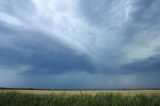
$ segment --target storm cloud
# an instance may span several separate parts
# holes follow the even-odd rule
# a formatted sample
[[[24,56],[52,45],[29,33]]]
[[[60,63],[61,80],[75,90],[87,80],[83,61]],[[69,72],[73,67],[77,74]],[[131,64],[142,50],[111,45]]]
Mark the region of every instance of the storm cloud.
[[[100,0],[46,0],[1,0],[0,3],[0,86],[9,87],[23,87],[46,88],[134,88],[134,86],[141,88],[159,88],[160,62],[160,7],[159,9],[160,1],[158,0]]]

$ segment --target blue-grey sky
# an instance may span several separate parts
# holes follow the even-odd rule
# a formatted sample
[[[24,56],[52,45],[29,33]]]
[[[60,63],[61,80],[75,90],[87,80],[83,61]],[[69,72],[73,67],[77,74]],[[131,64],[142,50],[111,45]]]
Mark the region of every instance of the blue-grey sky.
[[[92,89],[99,88],[103,89],[108,88],[160,88],[160,11],[160,0],[0,0],[0,86],[5,87],[22,87],[45,88],[88,88]]]

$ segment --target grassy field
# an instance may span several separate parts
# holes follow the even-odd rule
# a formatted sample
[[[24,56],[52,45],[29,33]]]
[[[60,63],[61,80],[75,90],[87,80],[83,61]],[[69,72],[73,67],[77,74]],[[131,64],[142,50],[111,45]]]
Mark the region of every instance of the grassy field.
[[[116,90],[96,91],[62,91],[48,90],[50,91],[44,90],[1,90],[0,97],[0,106],[160,106],[160,91],[158,90],[121,90],[115,91]]]
[[[78,90],[67,91],[59,90],[4,90],[0,89],[0,93],[3,92],[16,92],[28,94],[53,94],[51,93],[58,94],[63,94],[72,95],[76,95],[74,94],[78,95],[82,93],[83,94],[96,95],[97,93],[101,93],[114,94],[129,95],[135,95],[139,94],[146,95],[160,95],[160,90],[80,90],[82,91]]]

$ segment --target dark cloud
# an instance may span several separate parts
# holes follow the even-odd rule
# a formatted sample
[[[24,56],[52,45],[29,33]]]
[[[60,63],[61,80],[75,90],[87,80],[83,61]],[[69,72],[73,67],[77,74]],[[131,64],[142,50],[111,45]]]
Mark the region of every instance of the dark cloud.
[[[25,73],[32,74],[57,74],[64,73],[68,71],[76,71],[81,70],[88,71],[92,71],[95,69],[94,68],[88,57],[84,54],[80,54],[76,53],[73,49],[69,48],[52,38],[46,36],[45,37],[43,33],[39,32],[29,32],[21,30],[16,30],[8,28],[3,28],[3,35],[1,32],[1,36],[4,36],[8,41],[9,39],[12,46],[6,46],[11,44],[3,44],[1,41],[0,52],[0,64],[9,67],[11,66],[26,65],[31,67],[32,68]],[[7,31],[5,35],[4,31]],[[3,40],[5,39],[0,39]]]
[[[132,7],[133,9],[130,13],[131,20],[126,26],[124,30],[124,34],[130,37],[133,36],[142,31],[148,31],[148,29],[151,33],[153,30],[159,30],[159,26],[160,22],[159,23],[160,15],[159,7],[160,3],[159,0],[136,0],[132,3]],[[150,36],[152,36],[151,34]]]
[[[133,7],[135,7],[133,12],[131,13],[132,17],[133,18],[135,22],[144,23],[144,22],[148,23],[152,23],[152,24],[158,21],[157,19],[158,19],[160,12],[156,10],[159,8],[157,6],[160,4],[159,0],[138,0],[136,1],[135,1],[133,5],[135,6]]]
[[[160,82],[159,78],[160,68],[160,59],[159,55],[160,49],[159,37],[160,21],[160,13],[159,9],[160,1],[158,0],[102,0],[75,0],[74,2],[70,1],[57,0],[51,1],[39,0],[1,0],[0,3],[0,76],[0,85],[13,86],[47,88],[133,88],[133,85],[138,85],[139,88],[144,87],[150,88],[153,87],[159,87],[158,83]],[[49,84],[54,83],[54,86]],[[146,79],[147,76],[150,79]]]
[[[160,56],[154,56],[156,57],[151,57],[145,60],[141,61],[137,61],[131,64],[128,64],[123,67],[123,69],[129,72],[130,73],[144,73],[144,74],[149,71],[150,72],[155,72],[160,73]]]

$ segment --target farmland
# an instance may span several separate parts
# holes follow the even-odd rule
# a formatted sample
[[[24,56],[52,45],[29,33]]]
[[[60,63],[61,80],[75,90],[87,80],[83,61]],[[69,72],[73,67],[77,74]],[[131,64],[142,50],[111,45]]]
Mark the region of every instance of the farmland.
[[[77,91],[79,90],[72,91],[52,90],[1,90],[0,95],[0,106],[160,106],[160,90],[87,90]]]
[[[5,90],[1,89],[0,92],[15,92],[29,94],[61,94],[74,95],[78,95],[82,93],[83,94],[96,95],[98,93],[113,94],[129,95],[131,96],[132,95],[142,94],[143,95],[159,95],[160,97],[160,90],[80,90],[82,91],[78,90]]]

